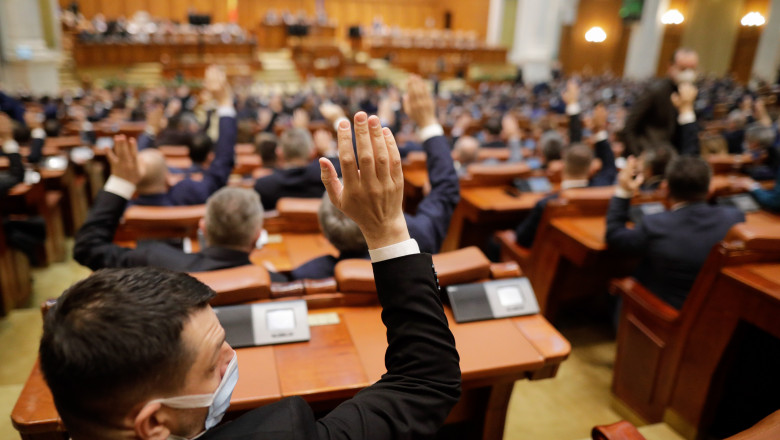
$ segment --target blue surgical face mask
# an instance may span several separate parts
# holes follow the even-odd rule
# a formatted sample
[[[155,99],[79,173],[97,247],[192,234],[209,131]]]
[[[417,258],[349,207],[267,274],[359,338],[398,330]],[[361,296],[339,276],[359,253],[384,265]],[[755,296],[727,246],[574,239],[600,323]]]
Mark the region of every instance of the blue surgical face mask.
[[[156,399],[151,401],[147,404],[160,403],[171,408],[184,409],[200,408],[209,407],[208,414],[205,423],[205,430],[192,439],[198,438],[221,421],[229,406],[231,397],[238,380],[238,371],[237,356],[235,352],[220,383],[216,390],[211,394],[181,396],[169,398]],[[181,437],[170,435],[169,440],[180,439],[184,439]]]

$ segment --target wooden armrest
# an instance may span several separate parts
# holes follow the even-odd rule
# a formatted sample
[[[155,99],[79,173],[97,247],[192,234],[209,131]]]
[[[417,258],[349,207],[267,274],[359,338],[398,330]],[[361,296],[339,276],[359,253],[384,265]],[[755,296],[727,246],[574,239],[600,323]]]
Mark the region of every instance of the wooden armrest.
[[[780,438],[780,410],[778,410],[763,419],[752,427],[740,433],[728,438],[727,440],[771,440]]]
[[[729,231],[724,240],[729,246],[745,250],[766,251],[777,251],[780,247],[780,229],[777,224],[769,223],[752,224],[740,223],[733,226]]]
[[[633,303],[657,319],[665,322],[672,323],[678,319],[680,312],[666,303],[657,296],[648,290],[635,279],[631,277],[613,280],[610,284],[610,293],[621,295],[625,301]]]
[[[278,298],[301,297],[305,294],[305,289],[304,282],[300,280],[289,282],[275,282],[271,284],[271,298],[278,299]]]
[[[453,251],[439,254],[433,256],[433,262],[439,278],[439,282],[442,287],[449,285],[480,281],[491,277],[490,262],[477,247],[473,246]],[[353,259],[340,261],[335,268],[335,278],[340,292],[376,292],[372,266],[370,261]]]
[[[592,440],[646,440],[633,424],[624,420],[608,425],[603,425],[594,427],[591,433]]]
[[[491,277],[493,279],[515,278],[523,276],[522,271],[518,263],[514,261],[509,262],[495,263],[491,263],[490,267]]]
[[[135,205],[128,207],[125,211],[123,218],[124,225],[140,228],[167,226],[197,225],[200,219],[205,217],[206,206],[204,205],[178,206],[145,206]]]
[[[213,289],[218,295],[210,301],[212,305],[223,305],[241,303],[261,299],[267,299],[271,297],[271,284],[269,272],[263,267],[252,265],[247,265],[238,267],[204,272],[193,273],[189,274]]]
[[[531,250],[517,244],[515,231],[509,230],[495,232],[494,237],[499,244],[500,248],[501,259],[504,260],[509,259],[518,262],[518,263],[523,262],[524,265],[530,255]]]
[[[166,158],[185,158],[189,157],[189,147],[185,145],[164,145],[157,148]]]

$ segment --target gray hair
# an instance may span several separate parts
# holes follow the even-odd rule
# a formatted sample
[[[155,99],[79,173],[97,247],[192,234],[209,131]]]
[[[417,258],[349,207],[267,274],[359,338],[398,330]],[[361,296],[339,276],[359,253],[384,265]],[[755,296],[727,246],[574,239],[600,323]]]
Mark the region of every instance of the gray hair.
[[[563,137],[559,132],[552,130],[548,130],[542,134],[539,141],[540,151],[547,162],[555,160],[560,160],[562,157],[565,145]]]
[[[254,190],[242,188],[224,187],[216,192],[207,199],[205,221],[207,239],[210,245],[230,247],[244,247],[252,245],[258,231],[262,228],[264,211],[259,196]]]
[[[745,138],[750,143],[756,143],[762,148],[767,148],[773,145],[776,134],[773,128],[765,126],[759,123],[752,123],[747,128],[745,132]]]
[[[283,133],[279,141],[279,145],[281,148],[285,160],[304,159],[309,158],[314,147],[312,136],[308,130],[300,128],[291,128]]]
[[[365,252],[368,248],[364,237],[357,224],[332,204],[327,193],[325,193],[318,211],[318,218],[323,234],[334,247],[342,253],[350,253]]]

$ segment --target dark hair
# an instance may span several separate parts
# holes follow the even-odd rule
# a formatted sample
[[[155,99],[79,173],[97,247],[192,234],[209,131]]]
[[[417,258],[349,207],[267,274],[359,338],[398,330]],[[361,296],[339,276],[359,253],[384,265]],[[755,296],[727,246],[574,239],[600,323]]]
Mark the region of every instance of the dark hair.
[[[541,152],[545,162],[549,162],[561,159],[564,148],[564,138],[556,131],[549,130],[541,135],[539,142]]]
[[[564,170],[569,177],[589,178],[590,167],[594,157],[591,148],[584,144],[580,143],[574,143],[565,152],[563,157],[564,165]]]
[[[213,149],[213,142],[209,136],[203,133],[200,133],[193,136],[189,148],[189,156],[193,163],[194,164],[201,164],[205,162],[209,154]]]
[[[499,116],[490,117],[485,123],[484,127],[489,134],[494,135],[500,135],[502,131],[502,120]]]
[[[278,142],[278,138],[273,134],[264,132],[259,134],[254,138],[255,151],[262,159],[263,166],[268,167],[273,167],[276,162],[276,149]]]
[[[26,145],[30,142],[31,138],[31,131],[29,127],[16,121],[12,120],[12,135],[14,139],[18,144],[22,145]]]
[[[645,168],[650,170],[652,176],[662,176],[665,174],[667,167],[672,160],[677,157],[677,152],[669,143],[659,144],[657,147],[648,148],[644,150],[644,164]]]
[[[40,366],[54,398],[55,405],[70,433],[90,438],[100,427],[116,423],[134,406],[154,394],[173,393],[182,387],[190,364],[196,355],[182,344],[181,332],[192,312],[204,308],[215,295],[213,290],[189,275],[156,268],[145,267],[128,269],[103,269],[67,289],[45,316],[43,334],[39,348]]]
[[[681,156],[671,161],[666,170],[666,177],[668,184],[670,196],[679,201],[690,202],[706,200],[709,190],[709,186],[712,172],[708,163],[699,157]]]

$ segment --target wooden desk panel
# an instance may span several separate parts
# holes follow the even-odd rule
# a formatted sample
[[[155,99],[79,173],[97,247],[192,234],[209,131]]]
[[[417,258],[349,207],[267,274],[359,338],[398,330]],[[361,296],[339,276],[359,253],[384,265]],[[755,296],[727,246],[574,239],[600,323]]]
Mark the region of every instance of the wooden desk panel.
[[[321,233],[283,233],[269,235],[270,242],[260,249],[255,249],[249,256],[253,264],[264,266],[264,262],[270,262],[278,272],[289,272],[306,262],[312,259],[325,255],[338,256],[338,252]]]
[[[239,379],[231,398],[230,411],[249,410],[281,399],[282,395],[279,381],[275,379],[278,375],[277,365],[274,355],[274,347],[270,346],[244,348],[236,350],[239,366],[239,370],[244,372],[251,371],[257,372],[259,374],[239,374]]]

